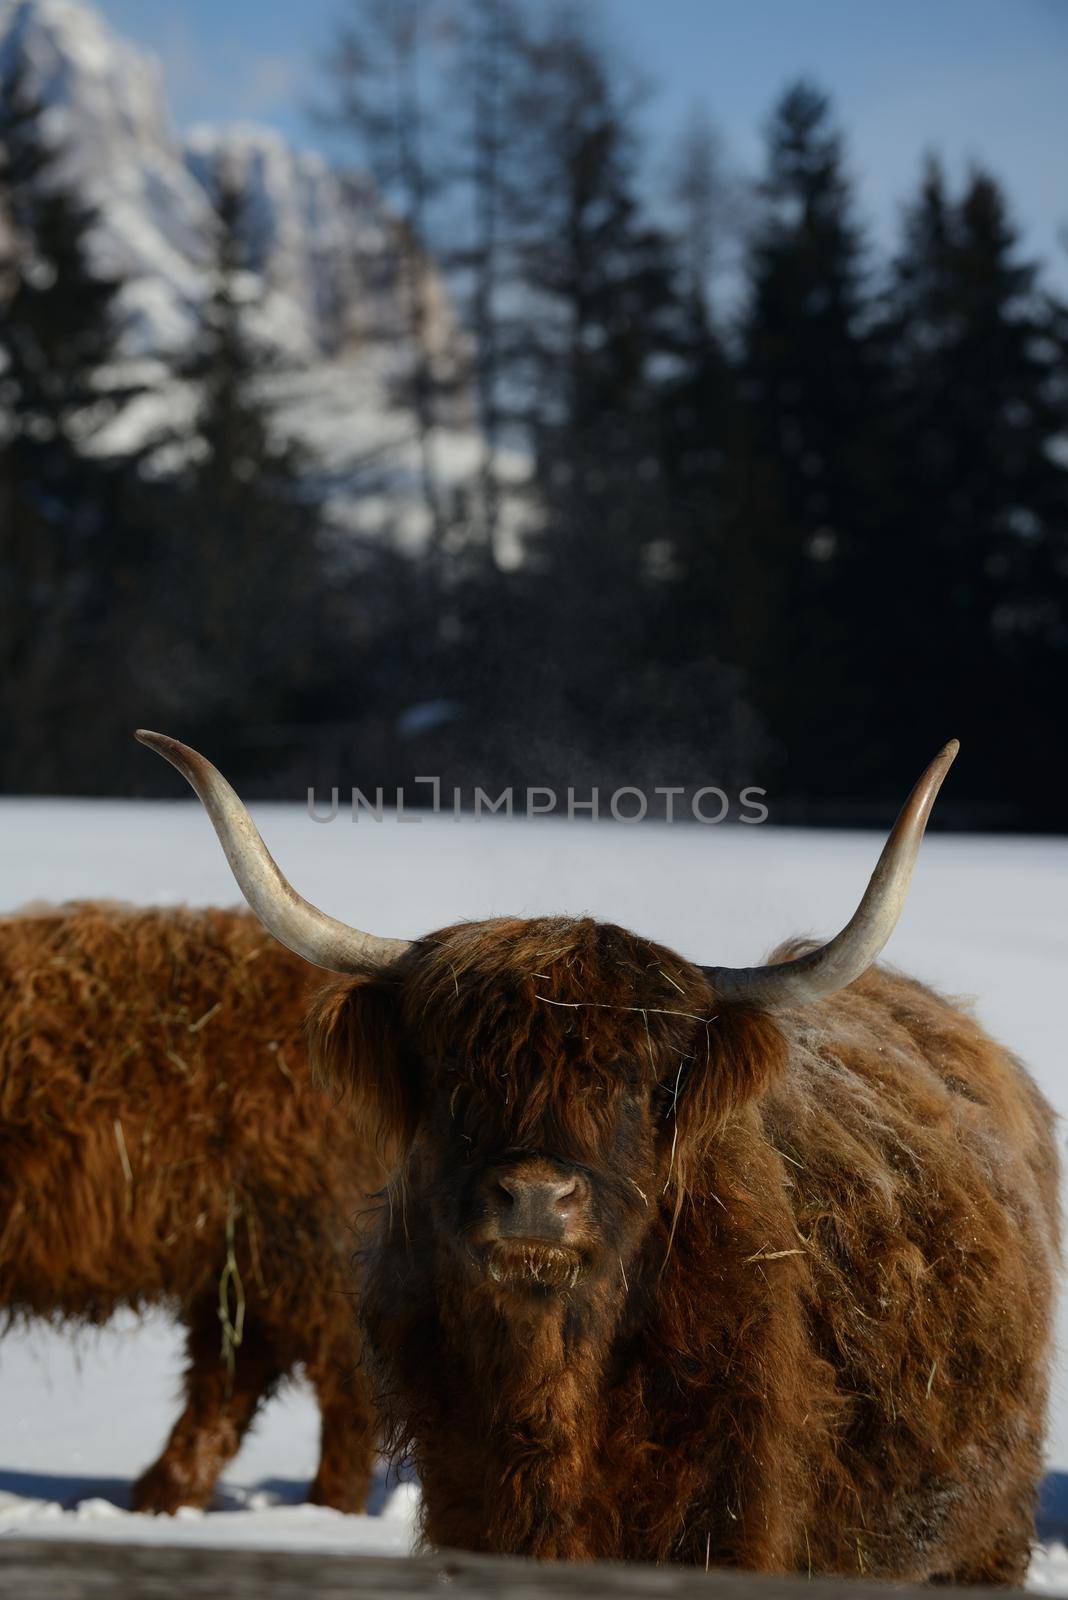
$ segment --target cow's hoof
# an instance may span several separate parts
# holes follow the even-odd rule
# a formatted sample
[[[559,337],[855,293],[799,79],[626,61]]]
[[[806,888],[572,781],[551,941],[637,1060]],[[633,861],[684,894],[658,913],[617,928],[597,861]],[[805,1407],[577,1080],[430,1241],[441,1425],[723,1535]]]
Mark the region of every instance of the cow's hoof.
[[[149,1514],[174,1514],[183,1507],[203,1508],[209,1496],[197,1490],[190,1480],[190,1476],[173,1463],[161,1460],[148,1469],[137,1481],[131,1490],[130,1507],[132,1511]]]
[[[349,1514],[365,1512],[370,1480],[364,1479],[357,1482],[340,1482],[335,1479],[317,1477],[310,1486],[308,1494],[308,1503],[331,1508]]]

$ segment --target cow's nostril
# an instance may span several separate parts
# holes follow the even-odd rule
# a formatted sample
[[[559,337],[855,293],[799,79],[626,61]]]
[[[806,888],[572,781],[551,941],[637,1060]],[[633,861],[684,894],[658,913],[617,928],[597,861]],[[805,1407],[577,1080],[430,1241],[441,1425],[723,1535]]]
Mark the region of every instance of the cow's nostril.
[[[554,1176],[505,1171],[487,1177],[486,1204],[494,1222],[503,1237],[563,1238],[578,1222],[589,1191],[585,1181],[580,1175]]]

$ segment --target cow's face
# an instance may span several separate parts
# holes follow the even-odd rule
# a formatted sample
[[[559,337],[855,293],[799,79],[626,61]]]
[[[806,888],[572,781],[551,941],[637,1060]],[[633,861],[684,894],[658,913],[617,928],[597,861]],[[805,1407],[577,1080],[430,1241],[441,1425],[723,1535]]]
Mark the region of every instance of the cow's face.
[[[614,927],[586,920],[540,919],[461,925],[419,942],[389,978],[339,980],[323,993],[311,1021],[312,1048],[331,1080],[351,1085],[359,1124],[376,1128],[404,1181],[404,1207],[433,1237],[435,1258],[508,1297],[572,1293],[611,1277],[626,1284],[628,1267],[686,1182],[687,1171],[737,1104],[759,1090],[779,1060],[782,1044],[771,1022],[733,1010],[718,1014],[700,971],[671,953]]]

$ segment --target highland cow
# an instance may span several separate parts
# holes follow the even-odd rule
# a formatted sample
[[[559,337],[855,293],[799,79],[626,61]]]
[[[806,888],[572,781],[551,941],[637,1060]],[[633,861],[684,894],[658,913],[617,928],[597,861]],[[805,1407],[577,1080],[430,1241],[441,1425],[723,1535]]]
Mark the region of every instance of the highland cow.
[[[281,876],[236,795],[202,756],[159,735],[142,736],[197,788],[250,903],[278,937],[340,976],[314,1002],[310,1038],[326,1073],[374,1129],[394,1175],[365,1253],[359,1303],[391,1441],[411,1453],[423,1483],[425,1534],[434,1543],[539,1557],[627,1559],[926,1581],[1018,1583],[1027,1568],[1042,1451],[1058,1236],[1057,1166],[1050,1109],[1021,1065],[983,1032],[968,1010],[873,962],[895,926],[934,797],[957,750],[947,745],[908,798],[854,918],[828,945],[792,945],[760,969],[705,968],[617,927],[558,917],[462,924],[412,942],[379,939],[331,920],[299,898]]]
[[[204,1505],[261,1403],[282,1380],[303,1367],[322,1408],[321,1460],[309,1497],[320,1503],[355,1511],[365,1503],[375,1442],[351,1304],[353,1221],[382,1177],[377,1161],[334,1113],[328,1096],[312,1085],[301,1030],[309,968],[267,936],[247,912],[133,909],[89,902],[0,918],[0,1312],[8,1317],[102,1324],[120,1307],[167,1307],[186,1327],[185,1407],[161,1456],[132,1490],[133,1508],[157,1512]]]

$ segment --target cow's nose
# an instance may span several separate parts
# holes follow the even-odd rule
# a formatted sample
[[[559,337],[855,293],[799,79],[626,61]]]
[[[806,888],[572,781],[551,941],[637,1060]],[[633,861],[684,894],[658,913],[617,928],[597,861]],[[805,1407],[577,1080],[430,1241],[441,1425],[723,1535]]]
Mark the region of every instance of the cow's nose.
[[[512,1171],[496,1174],[491,1186],[490,1199],[501,1237],[564,1241],[574,1229],[587,1203],[589,1190],[585,1179],[576,1174],[556,1177],[530,1176]]]

